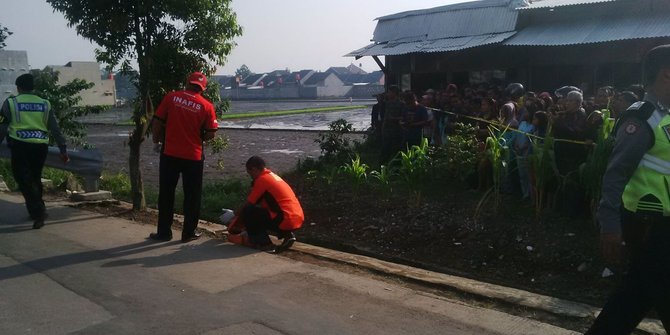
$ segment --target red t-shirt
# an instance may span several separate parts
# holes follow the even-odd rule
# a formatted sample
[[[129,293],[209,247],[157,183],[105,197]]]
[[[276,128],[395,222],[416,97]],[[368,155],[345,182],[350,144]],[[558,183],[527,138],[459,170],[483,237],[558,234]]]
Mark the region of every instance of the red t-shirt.
[[[160,119],[165,122],[165,136],[163,154],[174,157],[191,160],[202,160],[203,145],[202,132],[205,130],[214,130],[219,129],[213,104],[197,93],[190,91],[176,91],[166,95],[158,107],[155,114]]]
[[[275,218],[281,213],[283,216],[282,222],[278,225],[281,230],[294,230],[301,227],[304,220],[304,216],[302,208],[297,198],[289,185],[280,177],[269,170],[265,169],[262,174],[254,180],[252,189],[247,199],[250,204],[259,204],[264,208],[269,210],[271,218]]]

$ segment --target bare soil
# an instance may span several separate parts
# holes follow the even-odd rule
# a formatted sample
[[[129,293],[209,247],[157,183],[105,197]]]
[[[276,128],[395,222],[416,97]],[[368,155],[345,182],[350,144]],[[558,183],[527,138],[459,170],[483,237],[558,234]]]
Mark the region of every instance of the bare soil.
[[[305,131],[285,131],[263,130],[233,129],[224,129],[216,133],[229,139],[228,148],[221,154],[211,155],[211,150],[206,149],[206,154],[204,176],[205,181],[219,180],[234,177],[246,177],[244,164],[248,158],[254,155],[261,155],[272,169],[279,173],[285,173],[294,169],[298,161],[310,157],[318,157],[320,153],[319,145],[315,141],[319,132]],[[88,125],[88,142],[103,152],[104,161],[104,170],[111,172],[128,171],[128,133],[132,127],[108,125]],[[149,138],[143,144],[141,166],[143,178],[146,186],[158,188],[158,177],[159,155],[153,152],[153,144]],[[217,167],[217,163],[222,158],[224,163],[223,171]]]

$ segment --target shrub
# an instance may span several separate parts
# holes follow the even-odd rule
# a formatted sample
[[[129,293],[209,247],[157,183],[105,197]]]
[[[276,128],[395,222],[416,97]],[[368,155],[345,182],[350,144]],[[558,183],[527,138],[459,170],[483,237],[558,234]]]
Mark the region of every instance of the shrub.
[[[477,132],[477,128],[469,124],[457,123],[455,126],[455,134],[451,136],[444,146],[435,149],[431,155],[433,159],[435,168],[441,173],[446,173],[448,177],[457,179],[465,182],[475,171],[479,159],[478,144],[476,136]]]
[[[100,189],[110,191],[115,198],[125,200],[130,200],[131,190],[130,180],[128,174],[123,172],[119,172],[115,174],[103,173],[100,182]]]
[[[344,135],[354,131],[353,126],[344,119],[339,119],[329,124],[329,131],[325,133],[321,133],[315,141],[319,144],[322,154],[326,160],[336,160],[345,157],[347,158],[351,156],[353,152],[352,143]]]
[[[216,223],[222,208],[236,209],[237,208],[244,203],[246,195],[249,190],[248,184],[241,179],[230,179],[232,180],[220,181],[203,185],[201,218],[214,222]]]

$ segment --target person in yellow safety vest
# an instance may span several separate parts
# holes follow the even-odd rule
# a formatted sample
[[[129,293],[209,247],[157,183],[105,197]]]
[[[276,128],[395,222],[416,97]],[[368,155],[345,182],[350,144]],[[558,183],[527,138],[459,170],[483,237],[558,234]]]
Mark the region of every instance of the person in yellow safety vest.
[[[670,103],[670,44],[653,48],[646,54],[644,62],[644,81],[648,91],[643,101],[633,104],[624,114],[617,124],[615,142],[603,180],[602,196],[597,215],[601,228],[601,243],[604,258],[608,264],[619,264],[623,250],[622,241],[630,253],[630,264],[621,284],[609,298],[602,311],[586,334],[630,334],[649,311],[654,308],[667,330],[670,325],[670,123],[668,107]]]
[[[69,161],[65,141],[56,120],[49,101],[32,94],[34,87],[34,77],[30,74],[23,74],[16,79],[15,83],[17,87],[18,95],[14,97],[9,97],[3,104],[0,110],[0,144],[7,136],[7,144],[11,152],[11,165],[13,176],[25,200],[27,209],[33,222],[33,229],[40,229],[44,224],[46,216],[46,210],[42,195],[43,191],[41,180],[42,172],[48,151],[49,135],[52,135],[59,147],[61,159],[65,164]]]

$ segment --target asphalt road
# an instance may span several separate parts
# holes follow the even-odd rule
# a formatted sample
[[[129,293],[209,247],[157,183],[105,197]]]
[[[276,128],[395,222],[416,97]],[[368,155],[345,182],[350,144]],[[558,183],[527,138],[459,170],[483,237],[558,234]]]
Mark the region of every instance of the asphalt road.
[[[576,334],[553,326],[491,310],[470,306],[466,302],[452,301],[423,292],[357,275],[252,250],[205,238],[187,245],[179,242],[153,243],[144,239],[155,227],[49,203],[49,220],[42,230],[32,230],[20,197],[3,193],[0,197],[0,274],[0,334],[294,334],[546,334]]]

